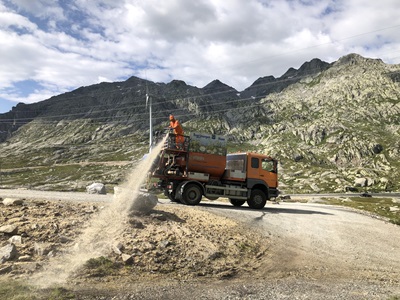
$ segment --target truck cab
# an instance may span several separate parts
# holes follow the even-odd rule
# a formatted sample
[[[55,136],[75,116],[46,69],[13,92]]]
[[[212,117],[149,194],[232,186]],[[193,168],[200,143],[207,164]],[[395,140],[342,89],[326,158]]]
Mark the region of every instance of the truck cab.
[[[251,198],[252,191],[257,190],[261,191],[266,197],[266,199],[275,198],[279,195],[278,184],[278,161],[272,158],[273,157],[251,152],[245,153],[229,154],[227,155],[226,170],[223,177],[224,183],[237,183],[241,181],[241,187],[246,188],[248,192],[246,196],[247,200]],[[229,199],[236,199],[232,201],[234,205],[244,202],[242,201],[234,201],[240,199],[236,198],[231,198]]]
[[[264,155],[250,152],[251,153],[228,154],[226,162],[226,170],[224,178],[228,180],[230,179],[239,180],[248,180],[253,181],[262,180],[271,187],[278,187],[277,172],[277,161],[269,156]]]

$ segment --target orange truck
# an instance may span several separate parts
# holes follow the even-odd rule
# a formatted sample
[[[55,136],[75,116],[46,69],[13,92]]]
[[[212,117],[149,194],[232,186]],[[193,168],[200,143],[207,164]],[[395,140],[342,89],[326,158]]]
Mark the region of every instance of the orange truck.
[[[221,197],[228,198],[233,206],[242,206],[246,201],[250,208],[262,209],[268,200],[275,198],[279,195],[277,161],[269,156],[250,152],[227,154],[227,139],[223,136],[199,133],[193,133],[189,136],[184,136],[184,144],[176,144],[176,135],[169,133],[158,158],[154,163],[151,172],[151,178],[158,178],[157,188],[163,190],[165,195],[172,201],[180,202],[187,205],[197,205],[201,201],[203,196],[211,200],[215,200]]]

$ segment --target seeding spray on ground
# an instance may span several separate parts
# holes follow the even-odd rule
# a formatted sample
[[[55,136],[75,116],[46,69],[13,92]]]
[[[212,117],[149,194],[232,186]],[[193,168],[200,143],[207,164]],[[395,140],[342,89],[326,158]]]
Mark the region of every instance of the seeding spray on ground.
[[[107,255],[110,251],[112,245],[114,241],[113,239],[123,232],[129,213],[136,201],[141,201],[139,191],[142,184],[143,184],[152,165],[159,154],[166,139],[164,139],[137,165],[127,177],[125,181],[121,186],[121,192],[115,195],[113,201],[91,219],[74,245],[63,254],[52,258],[44,270],[31,278],[34,284],[43,287],[48,287],[57,284],[62,284],[89,259]]]

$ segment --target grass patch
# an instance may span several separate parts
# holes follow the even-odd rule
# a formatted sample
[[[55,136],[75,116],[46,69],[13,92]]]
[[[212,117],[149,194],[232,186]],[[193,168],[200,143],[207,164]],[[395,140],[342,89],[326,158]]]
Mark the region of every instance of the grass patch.
[[[0,280],[0,299],[17,300],[31,300],[40,299],[36,292],[35,293],[34,289],[17,281],[4,280]]]
[[[76,299],[75,295],[71,292],[64,288],[58,287],[50,291],[48,298],[50,300],[63,300],[72,299]]]
[[[93,258],[89,259],[84,265],[84,267],[88,273],[89,277],[100,277],[112,275],[116,274],[118,269],[121,267],[109,259],[105,257],[101,256],[103,257]]]
[[[0,299],[15,300],[58,300],[77,299],[73,292],[69,291],[65,288],[59,287],[48,289],[44,289],[42,290],[15,280],[3,279],[5,280],[0,280]]]
[[[7,187],[24,187],[34,189],[39,189],[46,186],[51,186],[51,190],[70,191],[85,191],[86,185],[95,182],[101,182],[110,187],[117,185],[123,178],[128,169],[132,168],[132,165],[126,165],[122,166],[114,165],[104,165],[88,164],[84,165],[74,164],[69,165],[62,165],[44,166],[33,168],[26,168],[17,170],[7,171],[7,170],[0,173],[0,185]]]
[[[384,218],[389,220],[392,224],[400,225],[400,210],[393,210],[393,208],[400,208],[400,204],[395,202],[394,202],[392,198],[382,198],[372,197],[368,198],[360,197],[350,197],[348,198],[329,198],[323,199],[326,201],[325,204],[335,205],[339,205],[356,209],[362,210]]]

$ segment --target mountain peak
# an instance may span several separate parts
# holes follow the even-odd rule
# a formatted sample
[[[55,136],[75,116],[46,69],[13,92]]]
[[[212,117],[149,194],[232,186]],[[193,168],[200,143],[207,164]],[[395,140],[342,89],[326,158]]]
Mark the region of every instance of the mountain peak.
[[[375,63],[382,64],[383,64],[383,61],[380,59],[366,58],[360,55],[355,53],[352,53],[341,57],[335,64],[336,65],[345,65],[347,64],[352,65],[368,63],[372,63],[377,64]]]
[[[212,91],[219,90],[231,90],[235,89],[231,87],[217,79],[215,79],[202,88],[202,89],[207,91],[214,90]]]
[[[289,68],[287,72],[280,77],[280,79],[285,79],[295,77],[303,77],[303,76],[316,74],[327,69],[332,65],[328,63],[321,60],[317,58],[315,58],[311,60],[311,61],[303,63],[299,69],[297,70],[294,68]]]

